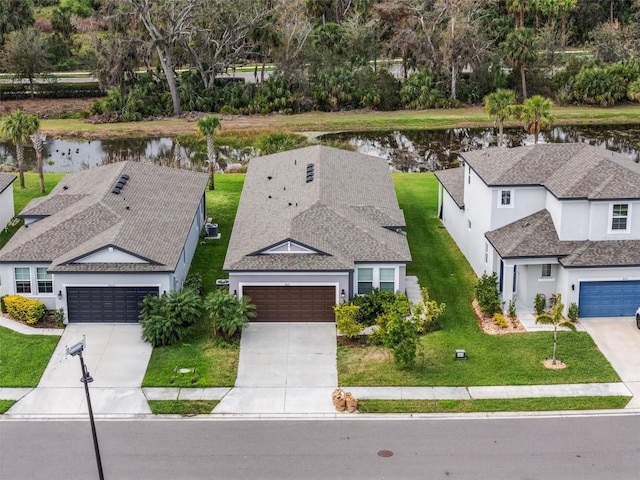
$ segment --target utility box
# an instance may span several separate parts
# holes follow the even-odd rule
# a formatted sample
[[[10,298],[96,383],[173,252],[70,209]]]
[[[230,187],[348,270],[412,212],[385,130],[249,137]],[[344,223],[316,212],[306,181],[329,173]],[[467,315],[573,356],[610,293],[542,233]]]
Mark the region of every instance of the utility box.
[[[217,288],[228,287],[230,282],[229,279],[217,279],[216,282],[216,286]]]
[[[216,223],[208,223],[205,225],[206,235],[208,237],[217,237],[218,235],[218,224]]]

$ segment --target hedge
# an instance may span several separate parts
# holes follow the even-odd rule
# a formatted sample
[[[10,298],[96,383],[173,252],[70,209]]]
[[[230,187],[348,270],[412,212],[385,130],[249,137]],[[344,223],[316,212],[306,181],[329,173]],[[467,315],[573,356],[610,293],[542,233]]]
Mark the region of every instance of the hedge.
[[[4,303],[8,314],[14,318],[32,325],[38,323],[45,315],[47,311],[46,307],[43,302],[31,299],[18,295],[10,295],[4,297]]]

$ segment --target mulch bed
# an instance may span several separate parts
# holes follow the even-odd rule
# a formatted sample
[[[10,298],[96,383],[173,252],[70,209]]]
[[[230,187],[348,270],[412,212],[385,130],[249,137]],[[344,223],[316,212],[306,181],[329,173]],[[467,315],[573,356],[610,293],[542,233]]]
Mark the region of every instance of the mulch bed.
[[[64,325],[59,325],[56,321],[53,312],[48,312],[43,319],[34,325],[30,325],[25,322],[23,322],[12,317],[7,314],[0,314],[4,317],[17,323],[20,323],[37,329],[39,328],[64,329]]]
[[[484,333],[491,335],[500,335],[516,333],[526,333],[526,330],[517,317],[514,318],[506,317],[508,324],[507,328],[502,328],[494,323],[493,318],[485,315],[482,313],[476,300],[474,298],[472,305],[478,319],[479,324]]]

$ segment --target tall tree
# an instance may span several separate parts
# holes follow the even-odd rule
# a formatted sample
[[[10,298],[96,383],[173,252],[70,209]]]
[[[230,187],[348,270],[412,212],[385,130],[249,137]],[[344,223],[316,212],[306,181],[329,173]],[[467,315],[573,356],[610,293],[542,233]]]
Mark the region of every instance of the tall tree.
[[[36,115],[26,114],[19,110],[14,110],[3,119],[0,125],[0,132],[5,139],[11,141],[16,147],[16,156],[18,164],[20,184],[21,188],[25,188],[24,177],[24,145],[29,142],[29,137],[38,131],[39,127],[39,120]]]
[[[0,0],[0,46],[5,40],[7,35],[12,32],[34,25],[34,16],[32,2],[31,0]]]
[[[539,95],[535,95],[524,101],[520,113],[520,117],[524,124],[526,129],[529,133],[534,135],[534,143],[538,144],[539,134],[542,129],[550,127],[555,118],[551,113],[552,101]]]
[[[36,154],[38,176],[39,174],[40,192],[45,193],[44,175],[43,168],[42,150],[46,141],[46,135],[39,132],[37,132],[30,135],[30,138]]]
[[[12,32],[8,35],[4,48],[2,57],[5,68],[9,71],[14,73],[15,77],[19,79],[26,79],[29,81],[31,98],[33,98],[35,93],[35,81],[36,77],[45,72],[50,68],[47,58],[47,53],[45,44],[42,39],[40,32],[31,27],[25,29]]]
[[[526,73],[526,68],[535,62],[538,58],[538,43],[536,39],[534,30],[527,28],[520,28],[512,32],[510,32],[502,46],[503,51],[506,56],[520,71],[522,91],[523,98],[527,100]]]
[[[515,114],[514,107],[516,103],[516,94],[511,90],[503,89],[499,89],[494,92],[484,97],[484,109],[490,116],[494,118],[499,130],[498,141],[498,146],[503,146],[503,131],[505,119],[506,120]]]
[[[207,156],[210,174],[210,180],[209,189],[213,191],[215,187],[214,178],[214,170],[220,169],[219,168],[216,157],[214,141],[214,132],[221,126],[220,119],[216,116],[208,116],[198,120],[196,124],[200,134],[206,137],[207,141]]]

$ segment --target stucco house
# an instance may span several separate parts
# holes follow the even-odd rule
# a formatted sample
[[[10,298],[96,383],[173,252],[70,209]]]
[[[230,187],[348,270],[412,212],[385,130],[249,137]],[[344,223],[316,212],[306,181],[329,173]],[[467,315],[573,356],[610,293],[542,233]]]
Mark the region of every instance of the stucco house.
[[[329,322],[336,321],[332,306],[359,293],[366,293],[375,287],[392,291],[404,291],[406,267],[411,258],[404,228],[406,219],[398,204],[387,161],[361,154],[323,146],[313,146],[253,159],[249,165],[224,265],[229,275],[230,292],[248,296],[258,309],[256,321]]]
[[[548,298],[559,291],[566,306],[574,302],[578,304],[581,317],[632,316],[640,304],[640,166],[620,154],[585,144],[574,144],[542,144],[509,149],[496,147],[461,154],[461,167],[435,173],[440,185],[438,197],[439,217],[477,274],[496,272],[505,305],[512,299],[516,299],[518,309],[532,309],[535,295],[541,292]]]
[[[64,309],[68,322],[138,322],[139,303],[146,295],[172,291],[182,287],[205,220],[205,193],[207,174],[127,161],[67,174],[47,196],[32,200],[19,215],[26,223],[0,251],[0,295],[17,294],[43,301],[49,309]]]
[[[4,229],[9,223],[14,216],[14,208],[13,183],[18,178],[14,175],[4,173],[0,173],[0,230]]]

